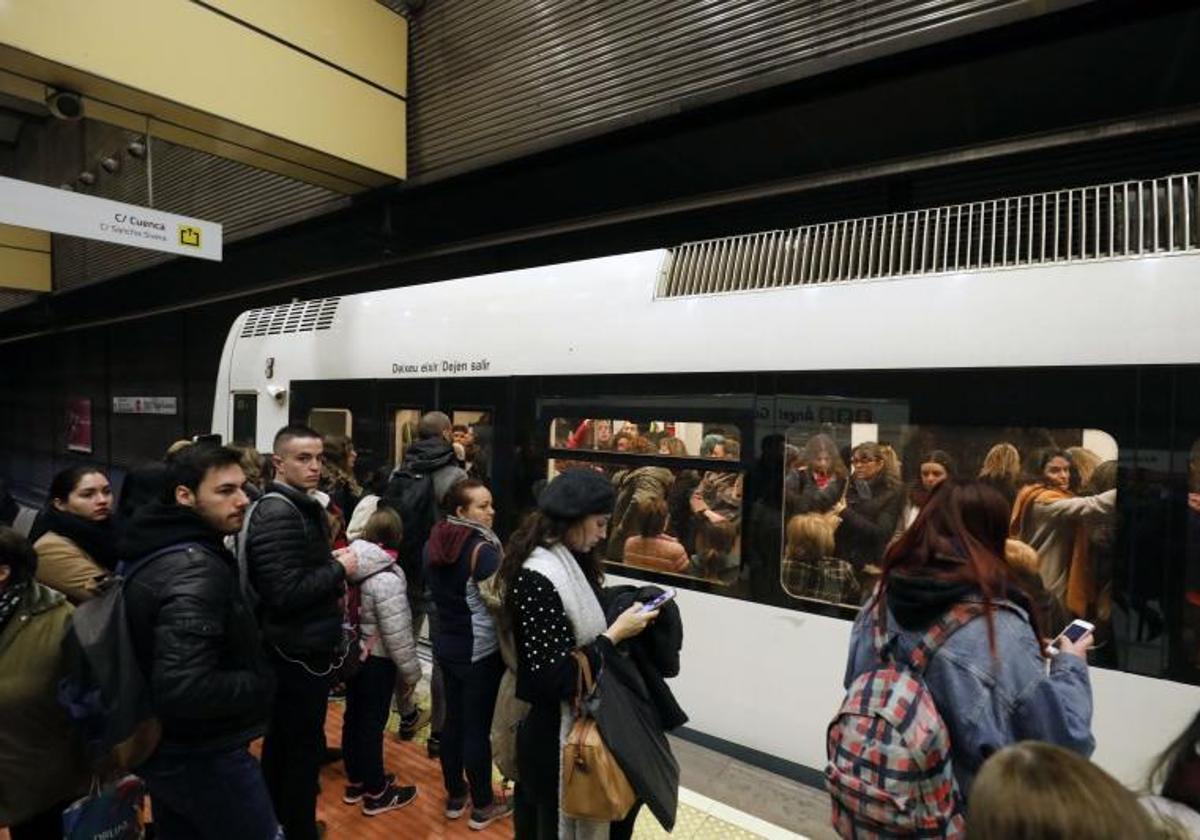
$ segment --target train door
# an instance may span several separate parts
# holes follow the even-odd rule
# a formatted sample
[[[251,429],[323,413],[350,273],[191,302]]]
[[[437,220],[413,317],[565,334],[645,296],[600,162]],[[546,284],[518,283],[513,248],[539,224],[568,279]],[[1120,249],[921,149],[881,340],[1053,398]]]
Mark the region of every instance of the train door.
[[[513,485],[512,464],[514,425],[509,402],[511,398],[510,380],[505,378],[440,379],[437,384],[436,407],[448,415],[455,426],[455,438],[464,446],[469,473],[487,484],[494,494],[497,513],[497,528],[506,533],[515,514],[511,491]]]

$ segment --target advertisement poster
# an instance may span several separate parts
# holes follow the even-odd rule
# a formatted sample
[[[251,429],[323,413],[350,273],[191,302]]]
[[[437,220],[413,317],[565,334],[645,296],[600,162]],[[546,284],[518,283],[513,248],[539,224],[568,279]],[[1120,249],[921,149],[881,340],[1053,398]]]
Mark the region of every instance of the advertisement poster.
[[[93,450],[91,400],[87,398],[68,399],[66,411],[66,438],[68,451],[91,454]]]

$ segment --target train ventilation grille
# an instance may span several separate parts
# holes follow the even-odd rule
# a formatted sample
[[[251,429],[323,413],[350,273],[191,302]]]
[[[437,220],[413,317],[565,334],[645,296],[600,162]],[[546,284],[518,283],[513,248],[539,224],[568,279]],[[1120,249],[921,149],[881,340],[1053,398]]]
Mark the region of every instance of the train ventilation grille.
[[[333,326],[340,301],[339,297],[328,298],[296,302],[251,310],[248,314],[240,335],[243,338],[327,330]]]
[[[1147,180],[1123,182],[804,226],[795,228],[684,244],[670,250],[656,289],[657,299],[817,284],[1118,259],[1195,252],[1200,248],[1200,172]]]

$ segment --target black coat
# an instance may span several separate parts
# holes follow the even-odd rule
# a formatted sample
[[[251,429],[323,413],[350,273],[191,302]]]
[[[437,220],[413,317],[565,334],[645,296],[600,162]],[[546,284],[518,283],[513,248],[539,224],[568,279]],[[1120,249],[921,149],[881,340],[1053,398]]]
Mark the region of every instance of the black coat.
[[[250,581],[258,595],[264,640],[287,654],[320,662],[333,656],[341,643],[342,610],[339,601],[343,593],[345,577],[343,567],[332,558],[327,525],[323,509],[315,499],[285,484],[273,481],[266,492],[284,494],[290,502],[267,495],[255,506],[248,530],[246,550]]]
[[[680,654],[683,638],[682,620],[678,605],[670,601],[661,606],[658,618],[640,634],[621,643],[617,650],[628,653],[642,678],[665,731],[670,731],[686,723],[688,718],[675,699],[665,680],[677,676],[680,669]],[[663,593],[661,587],[623,585],[606,588],[602,594],[607,619],[610,624],[635,602],[647,603]]]
[[[163,747],[218,749],[242,746],[264,733],[274,681],[263,652],[254,618],[241,597],[235,560],[223,547],[218,536],[194,512],[185,507],[158,503],[145,506],[134,516],[119,549],[126,562],[140,560],[177,545],[134,571],[124,590],[126,612],[139,665],[147,677],[155,710],[163,726]]]
[[[881,471],[871,482],[852,480],[846,496],[847,505],[841,515],[842,521],[836,532],[836,556],[852,563],[859,571],[866,565],[880,563],[886,547],[894,532],[904,501],[904,488]]]

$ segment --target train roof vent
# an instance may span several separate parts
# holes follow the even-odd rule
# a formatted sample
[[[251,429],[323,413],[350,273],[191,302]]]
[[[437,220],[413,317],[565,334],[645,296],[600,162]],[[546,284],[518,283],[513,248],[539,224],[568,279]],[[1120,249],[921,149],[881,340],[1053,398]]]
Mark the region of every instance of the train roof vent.
[[[244,338],[317,331],[330,329],[333,325],[340,301],[339,296],[306,301],[296,301],[291,303],[251,310],[247,315],[240,337]]]
[[[672,249],[657,284],[657,299],[784,287],[1118,259],[1196,252],[1200,246],[1200,172],[940,207],[683,244]]]

